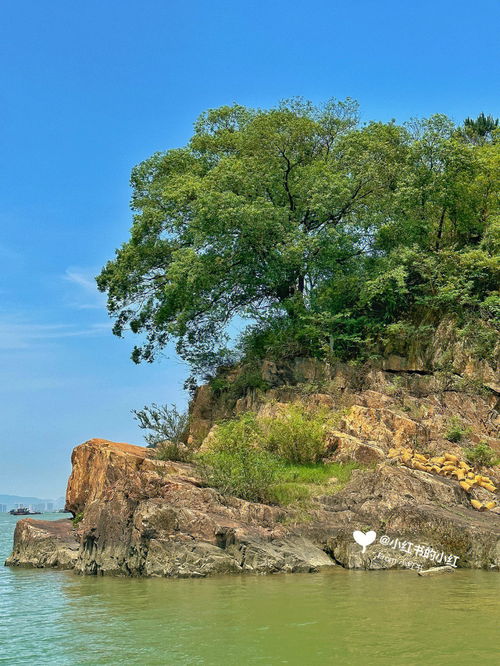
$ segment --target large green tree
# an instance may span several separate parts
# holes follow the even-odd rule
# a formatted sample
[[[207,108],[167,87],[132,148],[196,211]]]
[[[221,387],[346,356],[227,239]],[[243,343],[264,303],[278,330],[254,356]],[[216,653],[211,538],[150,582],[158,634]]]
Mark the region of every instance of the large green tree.
[[[244,339],[247,352],[258,340],[264,352],[270,346],[295,352],[320,353],[325,346],[340,353],[352,353],[387,324],[409,315],[418,303],[437,309],[456,305],[456,289],[464,299],[463,307],[478,307],[495,292],[498,266],[498,199],[498,143],[490,122],[488,140],[471,141],[471,124],[461,132],[444,115],[398,127],[394,122],[359,124],[356,103],[348,99],[319,106],[293,99],[267,111],[235,106],[206,111],[195,124],[194,135],[186,147],[155,154],[132,171],[134,221],[129,239],[97,277],[99,288],[108,294],[108,310],[115,320],[114,332],[120,336],[126,328],[144,336],[132,355],[135,361],[152,360],[171,338],[176,339],[178,352],[198,370],[211,366],[226,345],[228,324],[235,319],[252,322]],[[481,264],[482,282],[467,283],[473,262]],[[481,119],[475,131],[482,133],[485,127]]]

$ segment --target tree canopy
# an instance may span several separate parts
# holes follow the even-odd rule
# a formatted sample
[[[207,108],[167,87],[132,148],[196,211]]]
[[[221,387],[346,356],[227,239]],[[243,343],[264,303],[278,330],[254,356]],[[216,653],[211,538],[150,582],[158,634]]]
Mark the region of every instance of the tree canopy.
[[[206,111],[196,122],[192,138],[185,147],[157,153],[134,168],[131,177],[134,218],[130,236],[97,278],[99,288],[108,293],[108,310],[115,321],[114,332],[120,336],[127,328],[140,335],[143,342],[133,350],[134,361],[151,361],[171,339],[176,339],[178,352],[199,373],[224,360],[227,351],[229,324],[235,320],[249,323],[238,344],[243,354],[285,355],[333,353],[343,357],[361,354],[390,325],[451,313],[465,321],[476,317],[493,323],[500,310],[498,293],[500,229],[498,200],[500,165],[497,121],[483,115],[458,127],[443,114],[399,125],[393,121],[360,124],[357,103],[348,99],[317,106],[296,98],[266,111],[234,105]]]

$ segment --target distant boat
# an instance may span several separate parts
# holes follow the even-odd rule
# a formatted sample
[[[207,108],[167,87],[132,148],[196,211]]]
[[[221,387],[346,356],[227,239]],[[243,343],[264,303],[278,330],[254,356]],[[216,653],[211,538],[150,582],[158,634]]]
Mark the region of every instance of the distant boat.
[[[35,511],[31,511],[26,507],[18,507],[20,508],[10,510],[9,514],[17,516],[22,515],[37,515],[41,514],[41,512]]]

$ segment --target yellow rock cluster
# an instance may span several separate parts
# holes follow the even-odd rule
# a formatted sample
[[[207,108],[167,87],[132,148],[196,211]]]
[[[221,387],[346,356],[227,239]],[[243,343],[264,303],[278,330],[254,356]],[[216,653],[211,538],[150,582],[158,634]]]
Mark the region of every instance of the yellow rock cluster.
[[[460,486],[468,493],[474,488],[480,487],[490,492],[494,493],[496,489],[491,479],[488,477],[476,474],[471,467],[465,462],[460,460],[455,454],[445,453],[442,456],[430,457],[415,452],[408,448],[402,447],[389,449],[388,457],[392,459],[396,459],[406,466],[426,472],[433,473],[448,477],[454,477],[458,481]],[[496,507],[496,501],[491,501],[483,503],[476,499],[471,499],[470,501],[473,508],[480,511],[489,510]]]

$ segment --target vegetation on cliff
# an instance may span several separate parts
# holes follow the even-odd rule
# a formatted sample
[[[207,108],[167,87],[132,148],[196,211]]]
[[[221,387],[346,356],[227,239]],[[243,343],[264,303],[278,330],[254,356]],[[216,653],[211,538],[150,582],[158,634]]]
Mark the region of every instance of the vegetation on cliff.
[[[497,456],[495,451],[485,442],[480,442],[476,445],[465,449],[465,454],[467,459],[471,464],[479,467],[486,466],[500,465],[500,460]]]
[[[193,136],[185,147],[155,154],[132,170],[134,220],[130,238],[97,277],[99,288],[108,294],[108,310],[115,320],[114,332],[119,335],[127,328],[143,336],[144,343],[133,350],[134,361],[151,361],[170,339],[176,339],[178,354],[191,363],[195,374],[209,376],[217,365],[237,359],[234,349],[229,350],[228,325],[236,320],[240,328],[249,321],[236,347],[239,358],[288,358],[298,356],[357,358],[373,354],[384,335],[425,334],[445,315],[453,317],[462,334],[475,342],[478,355],[490,355],[498,337],[499,295],[499,150],[497,121],[483,115],[458,127],[442,114],[400,125],[392,121],[360,123],[356,103],[349,99],[316,106],[302,100],[291,100],[265,111],[236,106],[208,110],[196,122]]]
[[[460,376],[470,357],[491,361],[499,340],[500,226],[499,203],[500,161],[498,121],[483,115],[458,126],[442,114],[400,125],[393,121],[360,123],[356,103],[349,99],[318,106],[296,98],[266,111],[236,106],[208,110],[196,122],[193,136],[185,147],[153,155],[132,171],[134,221],[130,238],[97,277],[99,288],[108,293],[108,306],[117,336],[130,328],[143,342],[133,350],[134,361],[151,361],[174,338],[179,355],[192,365],[193,379],[209,379],[214,405],[202,417],[198,434],[187,433],[185,418],[174,409],[153,406],[134,412],[160,459],[191,460],[196,446],[204,442],[196,461],[206,482],[221,491],[251,500],[285,503],[311,495],[307,484],[289,477],[306,474],[336,475],[329,467],[324,434],[335,430],[333,421],[341,401],[332,398],[337,389],[320,391],[336,406],[311,411],[296,403],[269,418],[251,411],[249,394],[266,394],[272,386],[284,386],[294,360],[303,357],[329,367],[346,360],[361,367],[359,391],[367,381],[362,362],[390,348],[396,357],[403,340],[427,344],[437,341],[429,369],[411,360],[413,372],[436,373],[436,384],[424,388],[436,393],[440,377],[448,383],[478,382],[478,388],[497,386],[489,364],[484,362],[472,378]],[[357,455],[379,460],[383,453],[374,423],[358,442],[340,431],[334,436],[348,453],[337,471],[346,475]],[[447,442],[467,444],[469,430],[453,415],[445,426]],[[416,417],[404,437],[428,440],[426,424]],[[275,361],[275,368],[290,366],[280,377],[266,376],[262,367]],[[450,368],[446,360],[459,355],[463,341],[469,351]],[[470,457],[487,461],[488,452],[471,450]],[[208,450],[205,437],[216,422]],[[230,334],[231,324],[240,331],[236,340]]]
[[[256,414],[250,411],[218,424],[205,444],[205,450],[196,456],[200,472],[207,484],[223,492],[253,501],[284,504],[307,499],[311,496],[339,489],[348,480],[353,469],[360,466],[353,462],[349,464],[325,463],[326,448],[325,439],[329,428],[333,428],[338,420],[334,412],[320,408],[309,408],[299,403],[283,405],[271,415]]]
[[[174,444],[179,444],[185,440],[188,423],[188,416],[185,412],[180,412],[174,404],[170,406],[153,403],[140,410],[132,410],[134,417],[138,422],[140,428],[146,431],[144,437],[149,448],[155,448],[163,442],[168,441]]]

